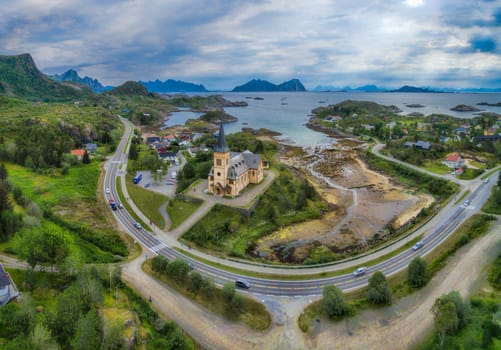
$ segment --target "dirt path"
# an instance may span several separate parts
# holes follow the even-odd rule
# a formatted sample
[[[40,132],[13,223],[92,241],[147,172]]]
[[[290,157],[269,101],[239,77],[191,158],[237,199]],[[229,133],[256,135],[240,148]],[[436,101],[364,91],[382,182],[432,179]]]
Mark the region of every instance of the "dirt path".
[[[453,290],[458,290],[463,297],[468,296],[485,285],[485,265],[494,260],[501,248],[501,219],[498,218],[497,222],[492,225],[489,234],[462,249],[450,260],[445,268],[431,280],[426,288],[396,302],[393,306],[378,310],[369,310],[349,320],[335,324],[319,324],[307,337],[307,347],[313,349],[381,349],[390,350],[405,349],[410,347],[421,340],[433,326],[433,319],[430,310],[436,298]]]

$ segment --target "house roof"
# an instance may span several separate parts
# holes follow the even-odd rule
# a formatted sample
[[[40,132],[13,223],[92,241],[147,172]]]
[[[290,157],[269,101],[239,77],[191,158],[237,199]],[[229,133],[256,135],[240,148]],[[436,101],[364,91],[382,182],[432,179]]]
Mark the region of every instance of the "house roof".
[[[85,152],[85,150],[83,149],[75,149],[70,151],[71,154],[77,156],[83,156]]]
[[[221,153],[229,152],[230,150],[226,143],[224,132],[223,122],[221,120],[220,127],[220,128],[218,136],[218,141],[216,146],[215,149],[216,152],[223,152]]]
[[[447,156],[447,161],[457,162],[461,157],[456,153],[452,153]]]
[[[2,264],[0,264],[0,289],[2,289],[6,286],[8,286],[11,284],[9,276],[7,273],[4,269]]]

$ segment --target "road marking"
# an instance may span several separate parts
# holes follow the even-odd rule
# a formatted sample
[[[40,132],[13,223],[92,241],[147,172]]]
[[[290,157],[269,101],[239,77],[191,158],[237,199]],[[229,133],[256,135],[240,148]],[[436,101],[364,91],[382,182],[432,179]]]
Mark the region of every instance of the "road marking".
[[[163,249],[169,247],[165,244],[163,243],[161,243],[157,245],[149,248],[152,252],[156,252]]]

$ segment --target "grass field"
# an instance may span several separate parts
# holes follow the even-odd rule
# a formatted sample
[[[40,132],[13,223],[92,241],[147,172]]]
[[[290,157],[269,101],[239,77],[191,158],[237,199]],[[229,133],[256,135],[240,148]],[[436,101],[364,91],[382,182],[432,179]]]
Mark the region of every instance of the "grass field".
[[[166,209],[171,221],[171,225],[169,230],[173,230],[186,220],[188,218],[201,206],[202,202],[187,201],[177,198],[173,198],[175,199],[170,200],[168,205]]]
[[[436,161],[432,162],[428,162],[423,168],[434,173],[444,175],[452,171],[451,170],[451,169],[440,162],[439,161]]]
[[[127,190],[131,198],[137,206],[149,220],[157,226],[163,229],[165,226],[165,222],[164,218],[159,210],[161,206],[168,201],[168,197],[164,195],[151,191],[145,189],[139,185],[134,185],[132,181],[133,177],[132,175],[126,175]]]

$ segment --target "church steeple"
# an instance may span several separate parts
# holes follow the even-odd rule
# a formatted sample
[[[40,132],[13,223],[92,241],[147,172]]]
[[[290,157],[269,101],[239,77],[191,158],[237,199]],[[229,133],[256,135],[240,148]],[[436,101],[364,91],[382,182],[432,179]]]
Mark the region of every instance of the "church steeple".
[[[223,124],[222,119],[220,123],[220,128],[218,138],[218,142],[215,148],[215,152],[219,152],[224,153],[231,151],[230,150],[226,143],[224,132]]]

